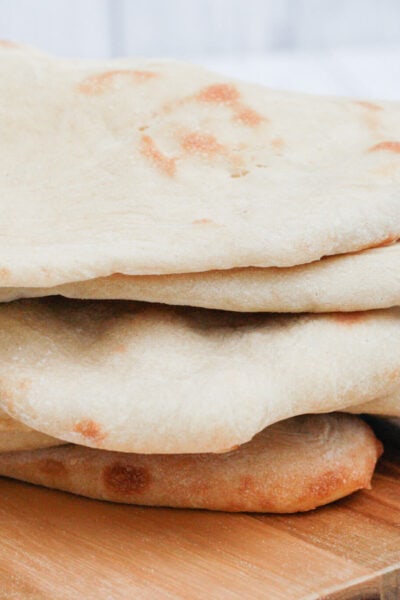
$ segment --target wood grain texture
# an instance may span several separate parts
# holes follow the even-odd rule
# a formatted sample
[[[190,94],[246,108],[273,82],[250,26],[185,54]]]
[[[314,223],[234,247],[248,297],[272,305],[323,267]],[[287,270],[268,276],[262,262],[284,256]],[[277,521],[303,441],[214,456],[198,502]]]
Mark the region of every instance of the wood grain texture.
[[[0,481],[0,598],[18,600],[67,600],[79,598],[102,600],[175,598],[214,599],[264,598],[281,600],[394,600],[400,597],[400,451],[390,451],[381,461],[372,490],[358,493],[333,505],[303,515],[281,516],[232,514],[166,509],[155,509],[107,504],[4,479]]]

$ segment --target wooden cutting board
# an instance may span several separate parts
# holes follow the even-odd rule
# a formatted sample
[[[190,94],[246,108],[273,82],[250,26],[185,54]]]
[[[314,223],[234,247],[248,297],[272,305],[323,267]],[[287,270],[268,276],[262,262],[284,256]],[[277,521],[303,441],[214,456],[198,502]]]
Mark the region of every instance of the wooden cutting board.
[[[143,508],[103,503],[0,478],[0,599],[92,600],[181,598],[188,599],[228,599],[307,600],[323,598],[327,600],[368,599],[398,600],[400,596],[400,453],[391,449],[381,462],[371,491],[360,492],[347,499],[308,514],[289,516],[270,516]]]

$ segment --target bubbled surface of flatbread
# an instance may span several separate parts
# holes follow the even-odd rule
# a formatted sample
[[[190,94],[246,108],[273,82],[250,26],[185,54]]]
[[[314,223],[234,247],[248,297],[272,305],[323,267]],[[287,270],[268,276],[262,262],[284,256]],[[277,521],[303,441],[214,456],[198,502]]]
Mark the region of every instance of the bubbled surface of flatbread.
[[[400,363],[400,309],[326,315],[276,316],[264,314],[245,314],[114,301],[82,301],[50,298],[38,300],[23,300],[0,305],[0,407],[16,419],[48,435],[75,443],[111,450],[146,453],[183,453],[223,451],[246,442],[268,425],[299,414],[325,412],[368,404],[372,413],[374,402],[399,391]],[[392,401],[391,405],[400,416],[400,408]]]
[[[311,262],[323,257],[375,246],[400,238],[400,104],[339,99],[273,91],[260,86],[232,81],[189,64],[165,60],[124,59],[108,61],[75,61],[53,58],[23,47],[4,45],[0,48],[0,211],[0,285],[4,287],[46,287],[119,273],[131,275],[184,273],[245,267],[284,267]]]

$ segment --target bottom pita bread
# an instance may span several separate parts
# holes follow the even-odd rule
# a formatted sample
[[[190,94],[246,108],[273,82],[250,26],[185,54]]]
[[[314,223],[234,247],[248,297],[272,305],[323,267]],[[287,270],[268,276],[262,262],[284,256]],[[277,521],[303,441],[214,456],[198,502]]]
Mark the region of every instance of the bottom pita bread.
[[[337,413],[333,414],[300,416],[270,426],[249,442],[237,449],[224,454],[154,455],[132,454],[92,449],[75,445],[40,450],[33,452],[0,454],[0,474],[25,481],[98,499],[131,504],[236,511],[288,513],[309,510],[333,501],[360,489],[369,487],[376,462],[383,448],[367,424],[357,417]]]
[[[0,452],[4,452],[30,450],[60,445],[66,443],[50,436],[40,433],[13,419],[0,410]]]

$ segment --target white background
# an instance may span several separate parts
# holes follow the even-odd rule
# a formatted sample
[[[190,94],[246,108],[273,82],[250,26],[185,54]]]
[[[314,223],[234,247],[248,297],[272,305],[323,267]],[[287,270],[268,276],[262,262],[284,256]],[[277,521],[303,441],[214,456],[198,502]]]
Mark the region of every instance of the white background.
[[[27,43],[61,56],[94,58],[123,55],[170,56],[203,63],[228,74],[282,88],[320,92],[400,99],[400,0],[0,0],[0,37]]]

